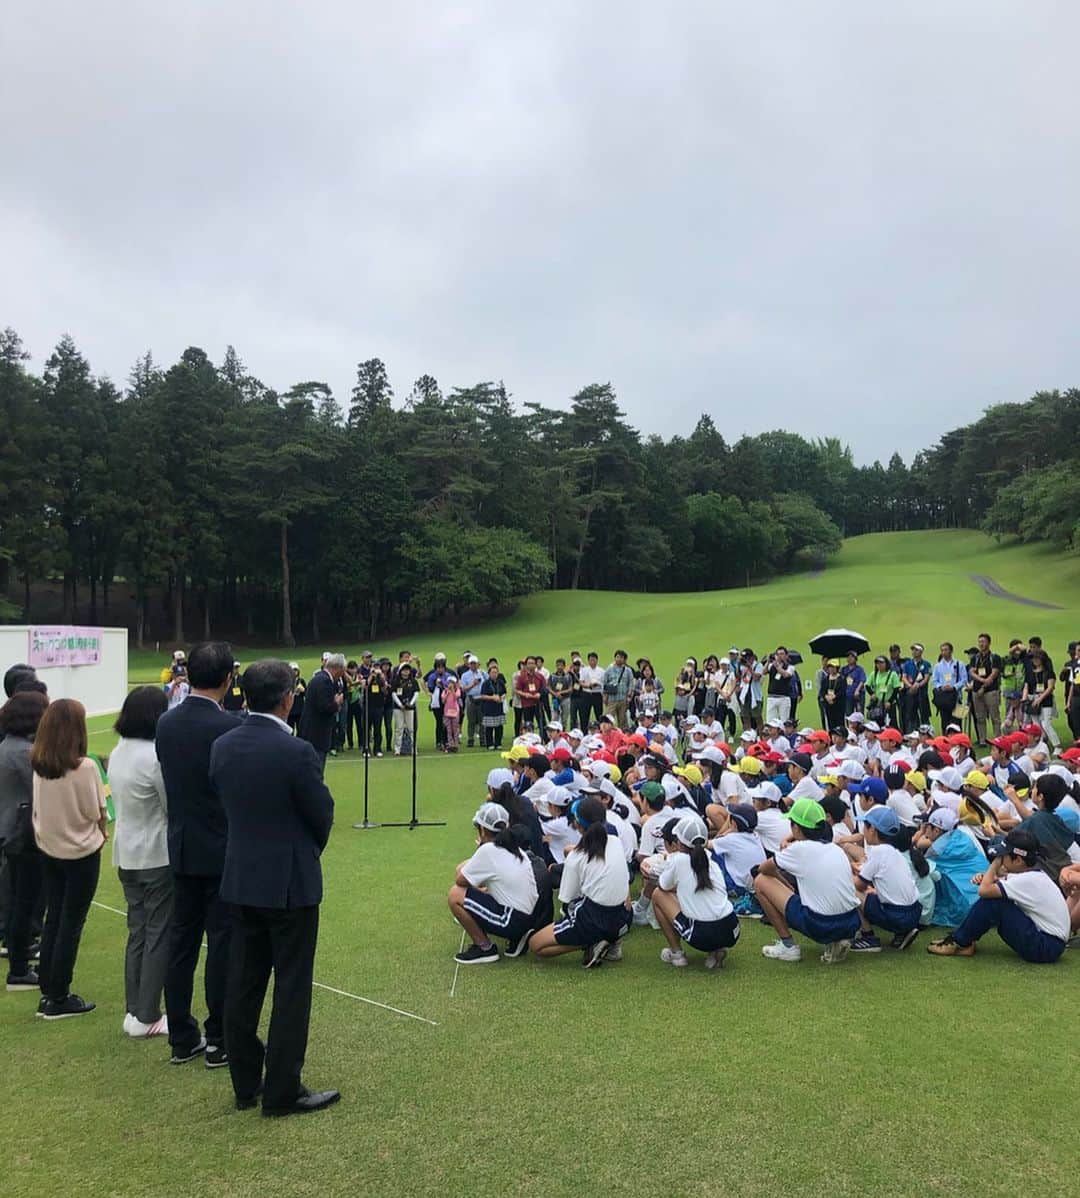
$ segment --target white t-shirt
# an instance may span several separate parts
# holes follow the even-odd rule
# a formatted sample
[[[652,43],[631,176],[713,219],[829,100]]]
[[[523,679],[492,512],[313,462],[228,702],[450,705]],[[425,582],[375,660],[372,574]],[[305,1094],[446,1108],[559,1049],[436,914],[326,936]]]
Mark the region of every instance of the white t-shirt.
[[[828,763],[832,758],[834,754],[830,751],[820,756],[815,754],[812,758],[812,762],[810,774],[815,780],[819,780],[822,775],[828,775],[830,771]]]
[[[650,815],[642,824],[641,838],[638,853],[644,857],[659,853],[663,851],[664,842],[661,834],[664,827],[673,818],[678,818],[677,813],[670,807],[664,807],[661,811]]]
[[[592,692],[601,692],[604,672],[600,666],[594,667],[583,665],[580,671],[580,680],[583,691]]]
[[[525,913],[531,913],[537,904],[538,896],[537,884],[530,860],[523,854],[518,856],[488,841],[479,846],[460,872],[472,886],[485,889],[499,903]]]
[[[771,806],[757,812],[758,820],[756,834],[765,851],[777,853],[781,844],[791,833],[790,821],[783,816],[777,808]]]
[[[1035,924],[1037,928],[1051,936],[1067,941],[1071,934],[1071,924],[1069,910],[1061,891],[1051,878],[1040,870],[1032,869],[1022,873],[1008,874],[998,879],[1007,897],[1015,903]]]
[[[631,824],[610,809],[607,814],[607,822],[616,829],[617,837],[622,847],[625,859],[628,863],[632,859],[638,848],[637,837]]]
[[[938,805],[949,808],[958,814],[962,797],[960,794],[944,789],[933,783],[929,793],[930,800]]]
[[[548,845],[552,857],[556,864],[560,864],[564,862],[567,849],[577,844],[580,839],[580,833],[565,815],[545,821],[542,825],[543,838]]]
[[[910,906],[918,901],[919,896],[907,861],[893,845],[879,844],[866,847],[866,857],[860,869],[860,875],[863,880],[874,887],[881,902],[899,906]]]
[[[838,915],[848,913],[859,906],[849,859],[843,849],[835,844],[799,839],[777,854],[775,859],[777,866],[797,879],[801,901],[805,907],[821,915]]]
[[[810,774],[802,778],[795,784],[787,797],[789,802],[792,803],[799,798],[804,797],[819,801],[824,797],[824,790]]]
[[[692,868],[689,854],[681,851],[670,854],[658,882],[663,890],[676,892],[681,912],[689,919],[714,921],[726,918],[734,910],[727,896],[726,883],[719,865],[709,857],[708,862],[711,887],[697,890],[697,878]]]
[[[605,856],[601,859],[589,859],[581,849],[577,849],[566,857],[559,893],[560,901],[565,904],[583,896],[602,906],[613,907],[625,902],[629,895],[629,873],[621,842],[618,837],[608,835],[606,839]]]
[[[764,850],[760,841],[754,832],[731,832],[712,840],[710,847],[714,854],[723,857],[725,865],[734,884],[750,890],[752,880],[750,871],[755,866],[761,865],[766,859]]]
[[[730,770],[726,769],[721,773],[719,783],[713,787],[713,800],[721,803],[726,807],[734,803],[741,803],[748,800],[747,788],[739,776]]]

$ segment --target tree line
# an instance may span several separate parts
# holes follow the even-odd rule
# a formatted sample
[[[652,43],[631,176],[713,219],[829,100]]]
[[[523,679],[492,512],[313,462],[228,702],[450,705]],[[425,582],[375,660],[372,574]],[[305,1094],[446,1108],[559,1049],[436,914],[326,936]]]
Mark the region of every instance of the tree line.
[[[64,622],[106,620],[120,585],[134,600],[136,642],[155,636],[180,642],[223,626],[244,637],[319,641],[325,628],[355,628],[360,636],[478,606],[503,607],[517,596],[546,587],[684,591],[743,584],[826,558],[846,534],[972,524],[1015,535],[1059,535],[1062,522],[1005,498],[1027,470],[1037,470],[1040,492],[1053,492],[1080,406],[1080,393],[1043,395],[1007,409],[1015,427],[1030,404],[1053,416],[1053,436],[1022,439],[1022,462],[1001,452],[995,436],[1006,409],[992,409],[970,429],[951,433],[908,465],[894,452],[885,465],[856,466],[849,448],[834,438],[814,440],[783,430],[728,441],[707,413],[687,435],[644,437],[627,422],[610,383],[586,385],[562,408],[515,404],[501,381],[444,390],[425,374],[398,403],[381,360],[361,361],[346,407],[323,381],[302,381],[278,392],[251,376],[232,347],[218,365],[196,347],[164,370],[148,354],[137,360],[124,389],[95,374],[70,337],[62,338],[38,375],[13,329],[0,333],[0,601],[4,618],[34,619],[34,583],[59,580]]]

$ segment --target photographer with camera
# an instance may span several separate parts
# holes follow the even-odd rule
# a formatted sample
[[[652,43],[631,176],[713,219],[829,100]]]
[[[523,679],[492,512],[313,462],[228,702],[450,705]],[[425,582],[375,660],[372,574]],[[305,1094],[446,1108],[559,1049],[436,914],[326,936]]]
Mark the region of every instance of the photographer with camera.
[[[1023,710],[1042,727],[1055,752],[1061,749],[1060,738],[1053,725],[1055,710],[1054,690],[1056,681],[1050,659],[1040,644],[1029,652],[1025,668],[1025,682],[1022,694]]]
[[[779,727],[791,716],[795,681],[795,672],[788,659],[788,652],[785,646],[778,646],[774,653],[766,661],[767,688],[765,717],[766,723]]]
[[[982,632],[977,639],[977,647],[967,650],[969,658],[967,690],[970,696],[971,709],[975,723],[976,739],[979,743],[988,743],[987,730],[987,720],[991,724],[994,738],[1000,736],[1001,730],[1000,701],[1000,683],[1003,663],[1001,657],[991,650],[991,636]]]

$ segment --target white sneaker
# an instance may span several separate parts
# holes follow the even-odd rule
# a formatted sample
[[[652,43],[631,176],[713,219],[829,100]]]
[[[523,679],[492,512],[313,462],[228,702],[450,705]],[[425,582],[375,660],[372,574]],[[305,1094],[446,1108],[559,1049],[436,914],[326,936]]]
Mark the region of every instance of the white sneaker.
[[[610,945],[604,956],[605,962],[616,962],[621,961],[623,957],[622,946],[621,941],[616,941]]]
[[[689,963],[684,951],[680,949],[676,950],[666,946],[659,955],[662,962],[678,967],[685,967]]]
[[[704,965],[707,970],[714,970],[722,967],[727,954],[727,949],[722,948],[706,954]]]
[[[168,1030],[167,1019],[164,1015],[152,1023],[145,1023],[137,1019],[134,1015],[129,1013],[125,1017],[123,1030],[131,1038],[149,1038],[167,1034]]]
[[[851,940],[845,939],[828,944],[825,950],[821,955],[821,961],[826,964],[839,964],[845,960],[851,948]]]
[[[635,905],[632,918],[634,926],[648,926],[649,922],[647,911],[638,909]]]
[[[801,960],[801,947],[797,944],[789,947],[779,941],[762,947],[762,955],[768,958],[784,961],[797,962]]]
[[[651,903],[647,916],[647,924],[654,930],[660,931],[660,924]]]

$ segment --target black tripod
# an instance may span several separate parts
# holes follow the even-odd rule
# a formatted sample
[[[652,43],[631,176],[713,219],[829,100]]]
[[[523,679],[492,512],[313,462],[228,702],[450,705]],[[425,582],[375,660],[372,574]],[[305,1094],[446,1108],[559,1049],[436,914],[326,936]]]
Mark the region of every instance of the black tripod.
[[[367,792],[368,778],[368,760],[365,756],[365,796],[364,819],[362,823],[353,826],[358,829],[376,827],[405,827],[411,830],[418,827],[435,826],[446,826],[446,821],[422,821],[418,819],[417,808],[417,758],[418,720],[415,714],[417,710],[415,703],[410,709],[414,714],[412,721],[411,788],[411,818],[407,821],[394,821],[377,824],[368,822]]]

